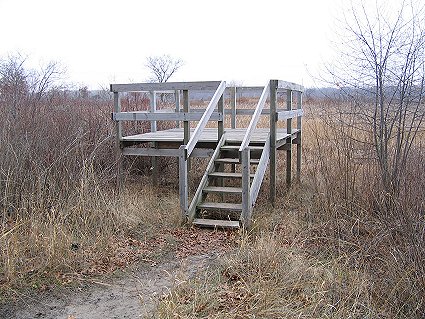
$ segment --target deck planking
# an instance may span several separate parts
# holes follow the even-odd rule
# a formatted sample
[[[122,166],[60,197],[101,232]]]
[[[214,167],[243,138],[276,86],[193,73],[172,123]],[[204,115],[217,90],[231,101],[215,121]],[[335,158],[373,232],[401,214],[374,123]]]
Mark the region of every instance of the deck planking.
[[[184,138],[184,128],[175,128],[171,129],[158,131],[122,137],[122,142],[137,142],[141,143],[150,142],[162,142],[179,143],[183,144]],[[237,128],[235,129],[225,128],[226,142],[241,142],[245,136],[246,128]],[[217,128],[205,128],[202,132],[198,143],[217,143],[218,137]],[[259,128],[254,130],[251,140],[252,143],[265,143],[269,132],[269,128]],[[298,131],[293,129],[291,134],[288,134],[286,129],[279,128],[277,131],[277,141],[283,141],[291,135],[296,135]],[[193,135],[194,129],[193,128],[189,130]]]

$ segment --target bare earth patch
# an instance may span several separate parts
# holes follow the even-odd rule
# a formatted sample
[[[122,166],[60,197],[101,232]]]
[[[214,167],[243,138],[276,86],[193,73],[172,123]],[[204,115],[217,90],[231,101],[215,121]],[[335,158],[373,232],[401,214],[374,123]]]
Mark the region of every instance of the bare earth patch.
[[[32,293],[28,296],[19,294],[16,302],[0,306],[0,318],[76,318],[149,318],[152,314],[158,300],[172,288],[181,283],[182,278],[191,278],[200,270],[204,270],[225,252],[232,248],[237,237],[237,233],[190,228],[178,228],[166,234],[161,234],[153,240],[143,242],[129,238],[114,241],[114,254],[102,260],[92,260],[80,273],[70,274],[61,274],[60,277],[66,288],[48,288],[36,295]],[[161,255],[161,251],[171,249],[165,256]],[[170,249],[170,241],[175,243]]]

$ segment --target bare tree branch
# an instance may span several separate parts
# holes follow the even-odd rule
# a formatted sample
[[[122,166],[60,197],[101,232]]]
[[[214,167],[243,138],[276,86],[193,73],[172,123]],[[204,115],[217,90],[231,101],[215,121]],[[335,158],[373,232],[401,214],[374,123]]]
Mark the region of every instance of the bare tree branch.
[[[161,83],[166,82],[178,71],[183,64],[182,60],[178,58],[174,58],[169,55],[163,55],[161,56],[152,56],[147,58],[146,63],[146,67],[150,70],[151,74],[151,78],[149,80],[153,82],[157,82]]]

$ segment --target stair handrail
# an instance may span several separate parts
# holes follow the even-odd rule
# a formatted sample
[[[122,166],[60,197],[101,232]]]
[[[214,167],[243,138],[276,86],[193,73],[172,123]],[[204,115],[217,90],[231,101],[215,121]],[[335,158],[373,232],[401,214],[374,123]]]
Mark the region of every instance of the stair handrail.
[[[240,147],[239,150],[240,154],[245,148],[247,148],[250,142],[253,132],[255,129],[263,110],[266,101],[268,97],[270,92],[269,87],[269,82],[267,82],[267,84],[264,88],[257,105],[248,127],[245,134]]]
[[[192,136],[190,138],[184,149],[185,153],[184,157],[187,159],[190,155],[195,147],[197,143],[200,138],[202,132],[206,126],[210,118],[214,111],[214,110],[223,94],[226,88],[226,81],[221,81],[214,94],[197,125]]]

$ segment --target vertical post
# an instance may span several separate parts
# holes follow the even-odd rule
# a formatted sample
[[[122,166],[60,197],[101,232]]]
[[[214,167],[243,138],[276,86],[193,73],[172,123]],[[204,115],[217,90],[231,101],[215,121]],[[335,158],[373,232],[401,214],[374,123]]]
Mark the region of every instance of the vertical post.
[[[237,100],[236,102],[237,91],[236,86],[234,86],[231,91],[231,97],[230,101],[231,107],[231,128],[234,129],[236,128],[236,106]],[[231,171],[234,172],[236,171],[236,166],[237,165],[233,164],[231,166]]]
[[[185,145],[181,145],[179,149],[179,188],[180,204],[182,215],[183,222],[185,221],[188,215],[188,162],[186,158]]]
[[[176,113],[179,113],[180,111],[180,90],[175,90],[175,109]],[[177,120],[176,123],[176,128],[180,128],[180,121]]]
[[[186,146],[190,138],[190,122],[186,119],[183,123],[184,133],[184,139],[183,144]],[[190,109],[189,98],[189,91],[187,90],[183,90],[183,112],[185,113],[189,113]],[[188,194],[187,191],[188,177],[187,172],[190,168],[190,160],[189,158],[184,160],[186,160],[186,182],[185,180],[186,186],[186,194]]]
[[[292,118],[288,118],[286,128],[287,126],[287,134],[290,134],[289,135],[286,141],[288,147],[286,153],[287,153],[286,170],[286,181],[288,188],[291,184],[291,180],[292,162]],[[288,89],[287,92],[287,110],[290,111],[292,110],[292,90]]]
[[[190,125],[189,121],[185,120],[183,125],[184,129],[184,142],[185,146],[188,142],[190,137]],[[189,111],[189,97],[188,90],[183,90],[183,112],[188,113]]]
[[[302,134],[302,116],[298,116],[297,119],[297,131],[298,129],[297,138],[297,181],[300,182],[301,178],[301,172],[302,146],[301,142]],[[302,109],[302,92],[298,92],[297,109],[300,110]]]
[[[236,91],[236,86],[232,88],[231,93],[231,128],[234,129],[236,128]]]
[[[156,92],[152,91],[150,91],[150,111],[151,113],[155,113],[156,112],[157,102],[156,96]],[[157,130],[157,122],[155,121],[157,120],[149,122],[151,123],[151,132],[156,132]]]
[[[218,112],[222,114],[222,116],[221,120],[218,121],[218,136],[217,143],[219,142],[222,137],[222,136],[224,133],[224,118],[225,120],[224,113],[224,93],[223,93],[218,102]],[[219,186],[223,187],[224,185],[224,178],[221,178],[219,182]],[[224,171],[224,164],[220,164],[219,166],[219,170],[220,172]],[[221,192],[221,200],[223,200],[224,196],[223,192],[222,194]]]
[[[248,227],[250,223],[252,206],[251,202],[250,185],[250,151],[249,147],[243,150],[241,155],[242,165],[242,222],[244,227]]]
[[[116,151],[117,159],[116,157],[117,167],[117,188],[118,192],[120,192],[122,188],[123,181],[122,178],[123,172],[122,149],[122,124],[119,120],[115,122],[116,134],[116,145],[117,153]],[[121,106],[119,92],[114,92],[114,112],[117,113],[121,112]]]
[[[224,132],[224,93],[220,98],[218,102],[218,112],[222,114],[222,116],[221,120],[218,121],[218,138],[217,142],[220,140]]]
[[[158,179],[158,174],[157,159],[154,155],[151,159],[152,175],[152,180],[154,185],[157,185]],[[150,91],[150,110],[151,114],[156,112],[157,103],[156,94],[154,91]],[[157,130],[157,122],[155,121],[151,121],[151,132],[156,132]],[[154,141],[151,146],[155,148],[157,147],[156,143]]]
[[[276,112],[276,107],[277,101],[276,92],[278,84],[278,80],[270,80],[270,140],[270,201],[274,207],[276,196],[276,123],[277,119]]]

